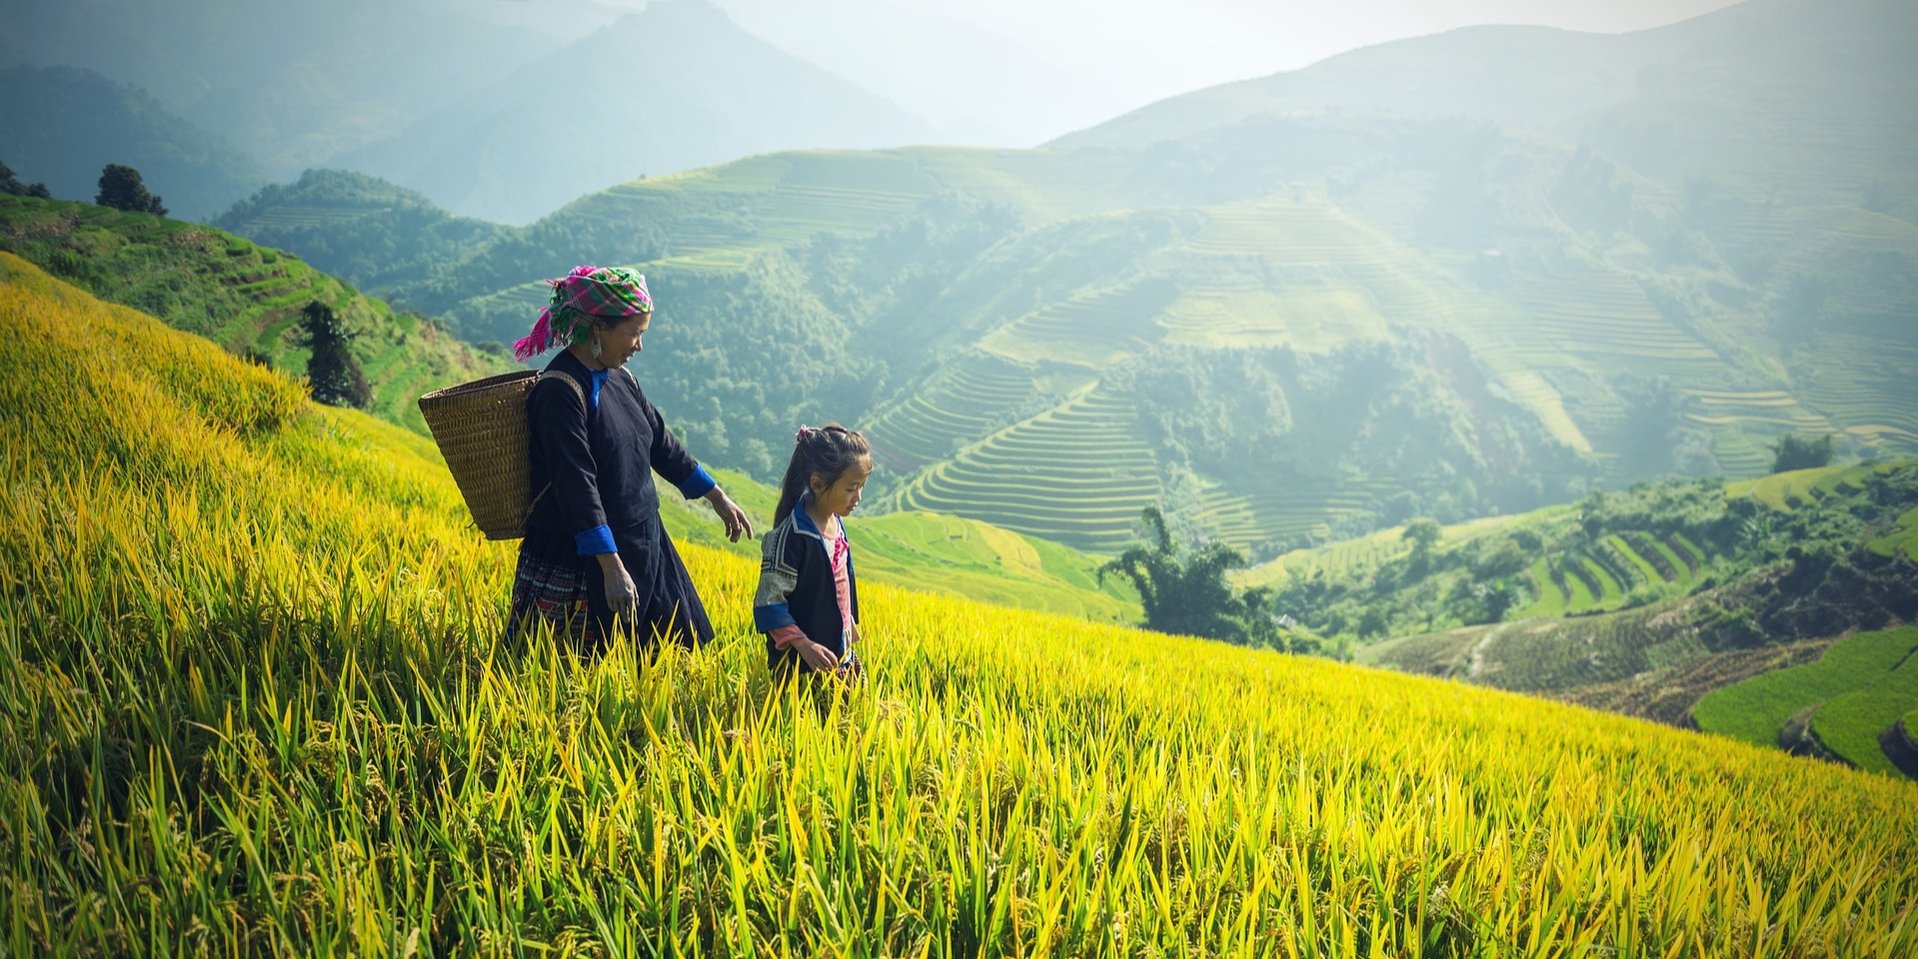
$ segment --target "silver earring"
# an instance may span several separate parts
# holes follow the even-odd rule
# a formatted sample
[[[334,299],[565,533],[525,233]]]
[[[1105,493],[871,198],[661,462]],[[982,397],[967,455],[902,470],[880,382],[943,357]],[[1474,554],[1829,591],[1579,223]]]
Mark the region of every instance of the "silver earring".
[[[600,339],[596,337],[590,339],[589,344],[589,352],[592,357],[596,359],[601,356],[603,349]]]

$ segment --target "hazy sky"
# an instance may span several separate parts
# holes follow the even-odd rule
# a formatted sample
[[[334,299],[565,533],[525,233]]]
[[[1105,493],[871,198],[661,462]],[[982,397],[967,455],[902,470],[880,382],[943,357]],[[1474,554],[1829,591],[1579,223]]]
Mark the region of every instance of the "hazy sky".
[[[973,95],[995,106],[1002,128],[1026,135],[1057,135],[1163,98],[1217,84],[1294,69],[1353,48],[1476,24],[1524,23],[1600,32],[1623,32],[1664,25],[1730,5],[1734,0],[1179,0],[757,0],[717,0],[742,26],[919,110],[936,114],[936,105],[966,112],[953,98]],[[966,55],[987,32],[1016,44],[1072,85],[1072,101],[1030,105],[1031,116],[1006,116],[1007,100],[992,93],[991,75],[1002,63]],[[1042,78],[1028,66],[1008,64],[1005,82],[1027,85]],[[952,52],[924,55],[925,36],[946,29]],[[902,72],[900,63],[884,64],[888,55],[908,59],[914,69]],[[930,63],[933,74],[944,73],[945,91],[924,71]],[[617,5],[643,6],[643,0],[606,0]],[[888,52],[889,30],[902,36]]]

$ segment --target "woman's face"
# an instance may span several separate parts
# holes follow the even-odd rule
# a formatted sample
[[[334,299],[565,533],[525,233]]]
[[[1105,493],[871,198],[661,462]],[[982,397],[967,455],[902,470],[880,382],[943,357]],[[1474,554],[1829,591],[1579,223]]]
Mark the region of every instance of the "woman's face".
[[[650,312],[627,317],[612,327],[597,327],[593,335],[598,339],[601,348],[597,359],[608,368],[622,366],[635,354],[643,350],[642,337],[650,326],[651,316]]]

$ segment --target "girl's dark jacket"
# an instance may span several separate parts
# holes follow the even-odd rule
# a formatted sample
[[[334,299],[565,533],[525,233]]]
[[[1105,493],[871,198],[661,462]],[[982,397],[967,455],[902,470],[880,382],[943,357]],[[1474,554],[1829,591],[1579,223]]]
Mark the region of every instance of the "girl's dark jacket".
[[[811,493],[805,493],[789,516],[762,537],[762,566],[754,604],[755,629],[768,634],[766,644],[770,666],[778,667],[782,659],[798,659],[797,651],[778,648],[769,633],[785,625],[796,625],[811,640],[845,660],[850,624],[844,623],[839,610],[830,558],[825,540],[804,509]],[[857,582],[850,548],[847,555],[847,571],[854,622],[859,620]],[[847,535],[842,521],[842,535]]]

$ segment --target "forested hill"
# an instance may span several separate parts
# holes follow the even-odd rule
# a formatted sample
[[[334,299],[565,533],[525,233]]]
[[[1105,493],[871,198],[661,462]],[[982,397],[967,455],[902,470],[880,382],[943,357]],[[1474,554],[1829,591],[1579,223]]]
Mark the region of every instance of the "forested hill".
[[[1863,740],[1832,747],[1840,759],[1871,768],[1892,768],[1876,737],[1918,702],[1918,664],[1889,653],[1809,685],[1796,678],[1853,655],[1853,644],[1896,646],[1899,626],[1918,621],[1918,459],[1795,470],[1743,482],[1675,481],[1591,494],[1574,504],[1447,527],[1425,520],[1324,547],[1297,551],[1239,576],[1240,585],[1266,587],[1275,613],[1366,662],[1578,702],[1680,725],[1695,725],[1779,744],[1785,720],[1800,709],[1867,691],[1884,717]],[[1749,726],[1773,708],[1738,691],[1753,684],[1786,685],[1800,704],[1755,734]],[[1892,639],[1859,641],[1854,635],[1889,629]],[[1802,723],[1783,745],[1803,749]],[[1837,723],[1844,706],[1822,720]]]
[[[1681,70],[1631,69],[1631,89],[1581,97],[1605,116],[1591,135],[1514,107],[1499,120],[1344,111],[1326,99],[1215,117],[1165,136],[1026,151],[923,149],[781,153],[615,187],[453,257],[426,277],[377,292],[437,316],[472,340],[503,342],[526,328],[542,294],[537,281],[586,261],[641,265],[661,293],[661,321],[646,360],[649,381],[706,447],[767,477],[795,421],[829,417],[868,425],[881,452],[888,503],[961,513],[1095,550],[1131,542],[1141,506],[1162,501],[1182,529],[1269,554],[1425,514],[1448,521],[1572,500],[1592,487],[1676,474],[1759,475],[1771,465],[1770,445],[1789,432],[1838,436],[1840,457],[1918,451],[1918,206],[1892,145],[1909,141],[1908,100],[1844,57],[1888,42],[1856,16],[1781,38],[1760,27],[1813,11],[1807,2],[1761,2],[1728,10],[1709,23],[1611,40],[1503,29],[1375,48],[1338,68],[1384,89],[1428,73],[1433,84],[1578,48],[1644,50],[1622,64],[1668,63],[1670,48],[1707,50]],[[1682,93],[1789,131],[1790,149],[1723,150],[1715,142],[1665,137]],[[1763,74],[1769,62],[1823,64],[1820,82],[1786,103]],[[1888,102],[1878,123],[1848,121],[1870,102]],[[1477,57],[1446,55],[1463,36]]]
[[[424,433],[416,398],[426,391],[510,368],[510,357],[478,350],[424,317],[395,310],[290,255],[210,227],[142,213],[128,213],[89,204],[0,195],[0,247],[101,298],[149,313],[176,328],[206,337],[228,350],[293,374],[305,371],[310,350],[301,342],[300,319],[307,304],[317,302],[333,309],[353,337],[352,348],[373,393],[369,410],[390,421]]]
[[[268,182],[262,165],[223,138],[167,110],[148,92],[80,68],[52,67],[0,70],[0,158],[26,180],[46,183],[55,198],[90,201],[96,194],[103,166],[110,163],[130,165],[141,171],[146,185],[161,197],[172,215],[185,219],[206,220]]]
[[[362,289],[389,289],[415,281],[511,231],[494,223],[451,215],[420,194],[367,175],[334,170],[309,170],[295,183],[265,187],[212,221],[216,226],[274,248],[300,251],[300,257],[320,270],[343,278]]]

